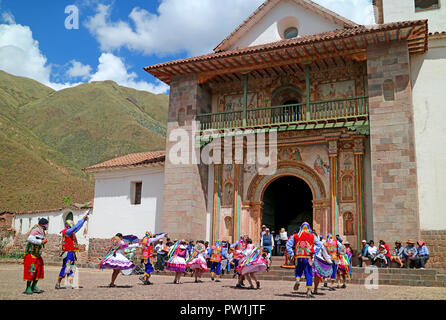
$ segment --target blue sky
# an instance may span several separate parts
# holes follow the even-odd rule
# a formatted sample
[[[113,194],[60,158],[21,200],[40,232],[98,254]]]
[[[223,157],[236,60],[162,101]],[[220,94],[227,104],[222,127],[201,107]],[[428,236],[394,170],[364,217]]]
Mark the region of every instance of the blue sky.
[[[44,0],[37,1],[20,0],[0,0],[0,69],[13,74],[32,78],[57,90],[90,81],[113,80],[122,85],[158,93],[168,92],[168,87],[141,69],[145,66],[176,59],[208,53],[263,2],[263,0]],[[374,23],[370,0],[316,0],[316,2],[356,22],[366,24]],[[70,30],[65,27],[65,21],[70,14],[64,11],[68,5],[74,5],[79,11],[79,28]]]

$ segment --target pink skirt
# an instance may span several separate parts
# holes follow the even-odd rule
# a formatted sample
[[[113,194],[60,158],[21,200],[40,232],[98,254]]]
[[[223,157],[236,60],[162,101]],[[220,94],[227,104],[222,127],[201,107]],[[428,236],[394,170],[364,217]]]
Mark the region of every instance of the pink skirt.
[[[243,264],[243,261],[236,269],[237,272],[243,275],[243,274],[252,273],[256,273],[265,271],[267,268],[267,261],[264,259],[260,257],[248,265]]]
[[[208,271],[207,264],[205,260],[199,257],[196,258],[192,260],[187,263],[187,267],[191,269],[192,270],[196,269],[200,269],[204,272],[206,272]]]

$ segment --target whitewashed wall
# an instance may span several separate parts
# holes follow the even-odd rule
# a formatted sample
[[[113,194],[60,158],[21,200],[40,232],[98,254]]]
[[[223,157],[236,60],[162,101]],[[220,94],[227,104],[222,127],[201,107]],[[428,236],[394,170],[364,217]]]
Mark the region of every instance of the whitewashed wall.
[[[128,234],[132,234],[142,237],[146,231],[157,232],[162,232],[161,227],[161,222],[164,176],[164,167],[158,167],[154,168],[137,168],[114,170],[105,172],[95,173],[95,186],[94,213],[90,216],[89,233],[89,238],[110,238],[117,233]],[[131,184],[136,181],[142,181],[142,187],[141,204],[135,205],[131,204]]]
[[[297,20],[299,33],[300,36],[312,35],[337,29],[343,29],[343,27],[335,24],[329,20],[309,10],[298,5],[293,1],[283,1],[277,5],[268,13],[250,30],[239,39],[232,45],[231,49],[240,48],[269,43],[284,39],[278,31],[287,27],[280,25],[280,21],[284,18],[289,17],[293,17]]]
[[[415,12],[415,0],[383,0],[383,8],[384,22],[387,23],[399,21],[413,20],[428,19],[429,32],[435,33],[436,32],[446,31],[446,0],[440,0],[440,8],[436,9],[426,10]]]
[[[446,135],[446,107],[445,103],[446,85],[446,38],[439,40],[429,40],[429,51],[425,54],[412,57],[411,62],[411,71],[413,90],[414,118],[418,187],[420,226],[421,230],[446,230],[446,224]]]
[[[39,213],[21,214],[16,214],[14,221],[14,227],[16,231],[22,234],[26,234],[30,229],[32,227],[37,224],[40,218],[46,218],[49,222],[48,233],[51,234],[60,235],[60,233],[64,228],[64,222],[68,212],[72,211],[75,224],[82,218],[83,218],[86,212],[86,209],[81,210],[69,209],[70,208],[60,211],[52,211]],[[84,244],[88,246],[88,227],[89,222],[87,221],[79,232],[76,234],[79,244]]]

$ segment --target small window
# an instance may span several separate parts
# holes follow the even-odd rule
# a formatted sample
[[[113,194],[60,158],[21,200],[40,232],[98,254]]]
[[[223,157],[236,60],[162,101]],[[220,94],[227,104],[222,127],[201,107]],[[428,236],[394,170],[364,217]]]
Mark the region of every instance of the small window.
[[[70,211],[69,211],[66,216],[65,219],[65,221],[69,220],[73,221],[74,220],[73,213]]]
[[[440,8],[440,1],[438,0],[415,0],[415,9],[416,11],[432,9],[436,9]]]
[[[291,28],[287,28],[284,32],[284,38],[286,39],[290,39],[294,38],[298,36],[298,29],[295,27],[289,27]]]
[[[138,205],[141,204],[142,185],[142,182],[132,182],[132,188],[131,192],[132,196],[132,201],[130,202],[134,205]]]

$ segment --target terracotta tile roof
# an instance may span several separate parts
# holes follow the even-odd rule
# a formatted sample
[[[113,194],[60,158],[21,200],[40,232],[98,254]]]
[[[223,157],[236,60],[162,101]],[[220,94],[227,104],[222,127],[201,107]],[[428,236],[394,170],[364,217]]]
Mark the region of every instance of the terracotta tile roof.
[[[382,24],[378,24],[354,27],[354,28],[336,30],[318,34],[299,37],[291,39],[286,39],[270,43],[243,48],[206,54],[199,56],[176,60],[167,62],[145,67],[144,69],[148,72],[166,67],[197,62],[203,62],[215,59],[239,56],[247,54],[258,53],[271,50],[303,45],[314,44],[314,43],[341,39],[394,30],[404,28],[418,26],[426,26],[427,30],[427,20],[415,20],[411,21],[405,21]]]
[[[76,210],[92,209],[94,200],[91,200],[91,203],[87,206],[84,207],[83,204],[73,203],[72,205],[64,207],[45,209],[33,210],[20,212],[14,213],[18,215],[29,214],[38,214],[52,212],[62,211],[67,209]]]
[[[273,8],[278,4],[279,0],[266,0],[263,4],[258,7],[252,14],[229,35],[214,49],[215,52],[219,52],[225,50],[229,44],[233,37],[234,37],[238,34],[244,32],[241,30],[249,28],[249,25],[256,23],[260,19],[265,15]],[[312,11],[325,17],[346,28],[350,28],[360,26],[352,21],[347,19],[324,7],[312,1],[308,0],[295,0],[293,1]]]
[[[147,164],[160,163],[164,163],[165,159],[165,151],[155,151],[151,152],[146,152],[130,154],[112,159],[98,164],[93,165],[82,170],[91,171],[99,169],[113,168],[133,166],[139,166]]]

